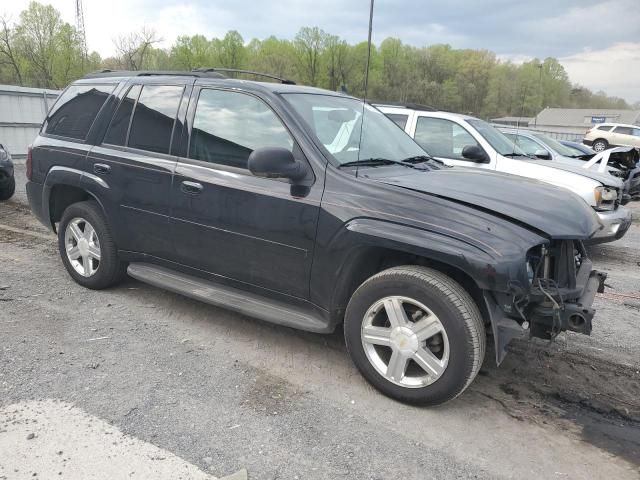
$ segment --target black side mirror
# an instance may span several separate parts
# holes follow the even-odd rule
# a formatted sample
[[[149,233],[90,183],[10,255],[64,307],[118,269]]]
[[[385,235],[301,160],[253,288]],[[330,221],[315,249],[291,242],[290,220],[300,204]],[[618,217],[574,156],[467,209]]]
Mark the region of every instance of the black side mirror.
[[[489,157],[485,151],[478,145],[466,145],[462,150],[462,156],[466,159],[470,160],[477,163],[489,163],[490,161]]]
[[[248,159],[248,168],[253,175],[266,178],[287,178],[294,182],[302,180],[307,176],[308,168],[306,164],[295,160],[292,152],[287,149],[279,147],[263,147],[255,150],[251,153]]]
[[[535,151],[534,156],[540,159],[551,160],[551,156],[550,152],[544,149],[540,149]]]

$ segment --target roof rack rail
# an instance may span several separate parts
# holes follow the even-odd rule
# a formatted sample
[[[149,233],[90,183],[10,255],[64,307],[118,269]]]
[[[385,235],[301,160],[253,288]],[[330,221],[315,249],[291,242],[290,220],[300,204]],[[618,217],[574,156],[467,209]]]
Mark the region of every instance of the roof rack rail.
[[[398,107],[402,107],[420,111],[428,111],[435,112],[440,110],[431,106],[417,103],[407,102],[384,102],[372,101],[371,103],[375,105],[381,106]]]
[[[220,72],[225,73],[238,73],[251,75],[263,77],[278,80],[280,83],[290,85],[297,85],[294,81],[286,79],[270,74],[252,71],[239,69],[227,68],[197,68],[192,70],[193,72],[202,73],[216,73]]]
[[[101,78],[108,77],[131,76],[186,76],[197,77],[220,78],[226,78],[226,76],[220,73],[211,71],[212,72],[198,71],[136,71],[118,70],[104,69],[102,70],[87,74],[82,78]]]

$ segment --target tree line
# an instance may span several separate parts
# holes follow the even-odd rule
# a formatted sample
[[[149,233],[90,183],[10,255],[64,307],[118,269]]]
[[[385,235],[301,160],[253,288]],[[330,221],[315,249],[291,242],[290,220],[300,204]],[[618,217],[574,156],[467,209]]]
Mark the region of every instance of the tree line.
[[[367,53],[367,42],[352,44],[317,27],[302,27],[293,40],[272,37],[247,41],[238,32],[232,29],[222,38],[207,38],[203,35],[181,36],[168,48],[160,48],[162,38],[157,32],[146,28],[114,39],[115,57],[102,58],[97,52],[88,54],[75,27],[63,21],[59,12],[51,6],[33,2],[14,21],[0,17],[0,83],[49,88],[61,88],[88,72],[104,69],[152,70],[187,70],[206,67],[219,67],[253,70],[332,90],[343,90],[355,96],[362,97]],[[587,89],[571,82],[563,66],[554,58],[536,59],[520,64],[499,60],[492,51],[477,49],[456,49],[443,44],[420,47],[408,45],[396,38],[387,38],[371,50],[368,97],[376,101],[421,103],[440,109],[490,118],[501,116],[533,116],[545,107],[594,108],[632,108],[625,100]]]

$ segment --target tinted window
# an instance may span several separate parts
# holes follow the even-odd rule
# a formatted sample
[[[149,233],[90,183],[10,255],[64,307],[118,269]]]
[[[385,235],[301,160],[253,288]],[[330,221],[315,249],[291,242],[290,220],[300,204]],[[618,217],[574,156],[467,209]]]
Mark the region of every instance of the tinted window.
[[[122,101],[117,111],[112,120],[109,130],[105,136],[104,143],[115,145],[125,145],[131,117],[134,107],[140,93],[141,87],[140,85],[136,85],[131,88],[126,96]]]
[[[154,152],[168,154],[175,120],[183,90],[183,86],[145,85],[142,89],[139,99],[136,105],[129,135],[128,146]]]
[[[600,130],[605,131],[609,131],[614,127],[610,126],[597,126],[594,128]]]
[[[417,122],[415,136],[415,141],[428,151],[432,156],[455,159],[466,160],[462,155],[462,151],[465,146],[470,145],[478,146],[476,140],[464,128],[450,120],[420,116]]]
[[[627,135],[631,135],[633,129],[629,127],[616,127],[614,131],[614,133]]]
[[[86,139],[88,132],[100,109],[114,89],[116,85],[71,85],[60,97],[49,114],[47,120],[46,133],[82,140]]]
[[[404,130],[408,119],[408,115],[402,114],[398,114],[386,113],[388,114],[384,114],[389,118],[401,128]]]
[[[241,93],[206,89],[201,91],[196,109],[189,150],[189,156],[194,159],[246,169],[248,157],[254,149],[262,147],[281,147],[292,150],[293,140],[273,111],[264,103],[254,97]]]

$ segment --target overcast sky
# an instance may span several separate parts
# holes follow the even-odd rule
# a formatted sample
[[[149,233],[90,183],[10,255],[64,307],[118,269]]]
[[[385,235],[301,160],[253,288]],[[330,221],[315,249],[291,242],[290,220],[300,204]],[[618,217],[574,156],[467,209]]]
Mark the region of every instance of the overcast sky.
[[[374,19],[374,42],[378,43],[388,36],[398,37],[404,42],[418,46],[449,42],[454,48],[476,48],[493,50],[501,58],[517,61],[553,56],[560,59],[573,81],[595,90],[602,90],[633,102],[640,101],[640,0],[376,0]],[[84,0],[85,19],[88,47],[104,56],[114,54],[113,38],[145,26],[155,29],[168,46],[178,35],[202,33],[208,37],[221,36],[230,29],[238,30],[246,40],[274,35],[283,38],[292,38],[301,26],[318,26],[351,42],[366,40],[369,0]],[[68,22],[74,23],[75,4],[74,0],[50,0]],[[28,4],[28,0],[6,0],[0,6],[0,14],[7,13],[15,18]]]

